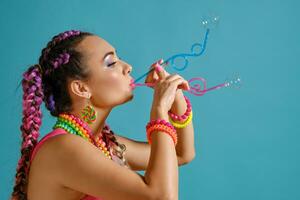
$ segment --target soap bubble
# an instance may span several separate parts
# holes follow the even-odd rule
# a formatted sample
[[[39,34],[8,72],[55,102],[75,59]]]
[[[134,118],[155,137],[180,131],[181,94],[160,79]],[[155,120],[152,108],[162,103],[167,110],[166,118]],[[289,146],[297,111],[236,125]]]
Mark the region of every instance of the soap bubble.
[[[219,23],[220,19],[220,17],[216,15],[210,14],[212,15],[206,16],[208,17],[203,17],[202,22],[201,20],[201,25],[206,29],[212,29],[217,27]]]
[[[242,85],[242,81],[240,76],[236,74],[237,75],[233,75],[232,77],[226,79],[224,85],[224,87],[227,87],[236,89],[240,89]]]

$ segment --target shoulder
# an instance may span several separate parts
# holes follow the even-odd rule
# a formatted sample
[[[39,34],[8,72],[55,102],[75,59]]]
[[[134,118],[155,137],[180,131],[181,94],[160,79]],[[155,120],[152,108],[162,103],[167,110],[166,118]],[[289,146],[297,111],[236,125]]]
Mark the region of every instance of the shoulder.
[[[50,171],[56,171],[60,169],[69,158],[67,158],[78,153],[79,149],[83,151],[90,151],[97,147],[87,141],[83,138],[79,136],[72,134],[66,133],[64,134],[59,134],[46,139],[37,151],[32,162],[32,165],[34,165],[34,162],[39,163],[38,165],[42,165],[44,167],[49,168]]]
[[[63,134],[57,135],[48,139],[44,144],[46,149],[48,149],[49,153],[56,157],[57,159],[61,159],[64,160],[64,157],[68,155],[68,153],[76,152],[79,149],[83,150],[83,148],[86,149],[96,148],[95,146],[88,141],[81,137],[73,134],[65,133],[67,134]]]

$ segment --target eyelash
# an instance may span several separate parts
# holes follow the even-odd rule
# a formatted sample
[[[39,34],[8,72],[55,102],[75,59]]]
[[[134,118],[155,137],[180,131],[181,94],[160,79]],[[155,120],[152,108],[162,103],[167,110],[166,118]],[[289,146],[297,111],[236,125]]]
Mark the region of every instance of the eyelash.
[[[109,67],[114,65],[115,64],[117,63],[115,62],[113,62],[107,65]],[[119,60],[122,60],[121,57],[118,57]]]
[[[109,67],[117,63],[115,62],[109,64],[106,66],[110,66]]]

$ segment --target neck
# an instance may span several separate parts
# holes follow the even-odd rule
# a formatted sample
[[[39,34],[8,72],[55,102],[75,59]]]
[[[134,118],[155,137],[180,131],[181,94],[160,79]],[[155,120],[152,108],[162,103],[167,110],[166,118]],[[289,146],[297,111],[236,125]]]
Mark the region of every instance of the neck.
[[[111,110],[111,108],[104,108],[100,109],[98,108],[94,108],[96,112],[96,117],[95,121],[90,124],[89,124],[86,122],[85,122],[91,130],[93,132],[91,133],[93,138],[95,139],[100,136],[101,136],[103,127],[104,127],[106,120]],[[81,113],[83,109],[83,107],[80,111],[80,109],[74,109],[73,111],[69,112],[84,121],[82,117],[81,118]]]

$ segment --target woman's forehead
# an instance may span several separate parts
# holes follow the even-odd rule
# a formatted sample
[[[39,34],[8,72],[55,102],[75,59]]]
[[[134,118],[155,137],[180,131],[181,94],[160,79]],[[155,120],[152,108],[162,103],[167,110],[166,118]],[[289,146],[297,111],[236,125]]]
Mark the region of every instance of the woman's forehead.
[[[106,41],[98,36],[94,35],[92,36],[87,36],[83,41],[78,44],[77,48],[86,56],[90,58],[95,56],[103,58],[102,57],[108,52],[116,50]]]

